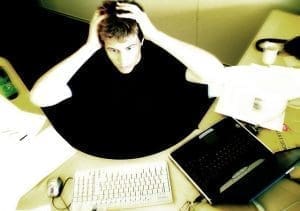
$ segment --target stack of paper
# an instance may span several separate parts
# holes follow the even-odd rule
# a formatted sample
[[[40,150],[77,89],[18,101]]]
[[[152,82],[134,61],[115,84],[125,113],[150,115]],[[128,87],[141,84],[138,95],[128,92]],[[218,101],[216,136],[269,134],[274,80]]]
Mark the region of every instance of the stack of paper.
[[[247,66],[237,66],[227,67],[219,74],[217,79],[209,87],[209,92],[210,96],[217,97],[219,98],[215,111],[219,113],[270,129],[281,131],[283,127],[284,118],[286,105],[289,100],[300,97],[300,69],[278,66],[264,66],[254,64]]]
[[[69,145],[53,128],[51,125],[41,131],[47,117],[22,111],[7,99],[0,96],[0,114],[1,118],[0,125],[0,165],[1,169],[0,178],[0,198],[4,199],[1,203],[1,210],[15,210],[20,197],[36,185],[36,184],[60,165],[67,159],[74,154],[76,150]]]
[[[1,118],[0,125],[0,140],[27,140],[36,135],[42,127],[46,120],[46,116],[27,112],[21,110],[8,100],[0,94],[0,114]]]

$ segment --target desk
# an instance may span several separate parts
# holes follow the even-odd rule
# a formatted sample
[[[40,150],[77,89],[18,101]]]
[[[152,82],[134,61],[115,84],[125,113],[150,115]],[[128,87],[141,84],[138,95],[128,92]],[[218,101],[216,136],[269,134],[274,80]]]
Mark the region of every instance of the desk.
[[[250,44],[248,48],[243,55],[240,60],[239,65],[245,65],[253,63],[262,64],[262,53],[256,50],[255,45],[256,41],[263,38],[276,38],[285,39],[289,40],[295,37],[300,35],[300,16],[298,15],[285,12],[278,10],[273,10],[268,16],[266,20],[261,27]],[[300,133],[294,133],[290,131],[279,133],[273,131],[267,130],[263,130],[259,137],[269,146],[275,151],[279,151],[290,148],[299,147],[300,145]],[[294,116],[300,116],[300,109],[296,110],[288,106],[286,110],[285,122],[288,126]],[[276,59],[274,65],[286,66],[286,63],[284,59],[285,55],[279,54]]]
[[[251,42],[249,46],[239,61],[238,65],[248,65],[252,63],[263,65],[262,60],[262,53],[256,50],[255,45],[256,41],[263,38],[279,38],[288,40],[300,34],[300,16],[294,14],[288,13],[278,10],[273,10],[268,16],[263,24]],[[274,131],[263,129],[258,137],[275,152],[300,146],[300,133],[294,133],[290,131],[280,133]],[[220,115],[213,112],[216,105],[215,101],[208,113],[210,114],[214,113],[214,115],[210,117],[206,118],[200,123],[199,128],[205,128],[205,126],[217,119],[221,118]],[[288,126],[291,121],[291,118],[300,115],[300,109],[296,110],[288,106],[286,110],[285,121],[284,121]],[[274,65],[285,66],[284,55],[278,55]]]
[[[29,96],[29,91],[11,64],[7,59],[0,57],[0,64],[6,72],[14,85],[19,90],[19,95],[8,104],[12,109],[16,118],[19,117],[23,118],[24,114],[40,115],[41,117],[36,125],[36,129],[32,135],[36,134],[35,136],[31,136],[20,141],[18,139],[0,136],[0,164],[1,168],[0,181],[0,191],[1,205],[1,210],[14,210],[20,197],[36,184],[40,179],[44,177],[52,171],[68,157],[74,151],[70,146],[66,146],[66,143],[55,133],[54,129],[50,126],[41,109],[30,102]],[[34,120],[30,116],[25,123],[32,125]],[[7,120],[3,118],[7,115],[0,114],[2,122]],[[53,149],[55,149],[56,156],[52,159]],[[28,128],[24,127],[27,131],[20,131],[23,132],[28,132]]]
[[[263,64],[262,61],[262,53],[257,51],[255,47],[256,41],[263,38],[276,38],[289,40],[295,37],[300,35],[300,30],[299,26],[300,22],[300,15],[293,14],[278,10],[273,10],[267,17],[265,21],[249,45],[239,62],[239,65],[245,65],[253,63],[259,64]],[[275,62],[275,65],[279,65],[286,66],[286,62],[284,60],[284,56],[279,54]]]
[[[42,110],[39,107],[35,106],[31,103],[30,104],[29,96],[29,92],[22,80],[14,69],[11,63],[6,59],[2,57],[0,57],[0,64],[6,71],[9,77],[12,81],[12,82],[16,87],[18,89],[19,93],[18,97],[12,100],[12,103],[21,109],[28,112],[33,113],[39,114],[43,114]]]
[[[46,194],[47,186],[47,179],[54,177],[59,176],[64,180],[68,177],[72,176],[76,170],[117,165],[128,163],[135,163],[159,160],[166,160],[169,166],[170,176],[172,186],[174,202],[171,204],[133,209],[129,210],[151,210],[178,211],[183,204],[188,200],[192,200],[196,198],[199,193],[193,186],[168,158],[170,152],[181,145],[190,140],[197,135],[210,126],[223,118],[224,117],[214,112],[215,102],[198,126],[200,126],[192,132],[183,140],[174,146],[168,149],[150,156],[148,156],[136,159],[124,160],[113,160],[95,157],[79,152],[77,152],[54,171],[39,183],[31,190],[20,199],[18,207],[20,210],[23,209],[29,210],[42,205],[51,203],[51,199],[48,198]],[[276,133],[267,130],[263,130],[260,135],[260,138],[275,151],[283,150],[279,142],[278,144]],[[251,43],[249,48],[245,53],[244,57],[241,60],[240,64],[248,64],[260,60],[259,52],[254,51]],[[300,140],[300,136],[290,136],[285,141],[286,148],[291,148],[300,145],[300,143],[294,140]],[[277,22],[277,13],[282,14],[276,11],[271,13],[263,27],[269,26],[270,23],[273,27],[273,21]],[[68,184],[63,194],[63,196],[68,203],[71,198],[72,186]],[[289,22],[289,28],[293,28],[296,30],[300,23],[297,21],[299,17],[291,15],[297,20]],[[261,35],[259,31],[253,42],[259,37],[265,36],[265,34]],[[291,37],[295,35],[297,31],[293,32],[285,36]],[[270,36],[276,34],[275,28]],[[256,56],[252,57],[257,59],[251,60],[251,54]],[[282,30],[281,26],[276,30],[280,31]],[[293,22],[294,27],[290,26]],[[290,138],[294,141],[289,142]]]
[[[73,176],[74,172],[79,169],[85,169],[97,167],[101,167],[119,165],[130,163],[135,163],[159,160],[166,160],[168,164],[170,173],[170,177],[172,185],[174,203],[165,205],[148,207],[133,209],[127,209],[130,210],[159,210],[178,211],[181,206],[183,205],[186,200],[192,200],[197,197],[199,193],[193,186],[184,176],[174,165],[168,158],[169,153],[175,148],[189,140],[193,137],[200,133],[198,130],[195,130],[187,137],[182,141],[176,145],[164,151],[148,156],[140,158],[135,159],[123,160],[116,160],[100,158],[88,155],[80,152],[76,152],[75,155],[66,161],[62,165],[49,175],[30,191],[20,199],[18,209],[28,209],[45,204],[50,204],[51,200],[46,196],[47,180],[49,178],[60,176],[64,180],[68,177]],[[70,194],[72,191],[72,187],[67,186],[64,195],[65,201],[70,201]]]
[[[252,63],[263,65],[262,60],[262,53],[256,50],[255,45],[256,41],[263,38],[275,38],[286,39],[288,40],[300,35],[300,16],[298,15],[288,13],[278,10],[273,10],[268,16],[263,24],[249,45],[249,46],[237,65],[248,65]],[[274,152],[280,151],[297,147],[300,147],[300,133],[295,133],[291,131],[276,132],[268,129],[262,129],[259,134],[258,137]],[[283,208],[288,206],[290,193],[282,194],[288,190],[292,192],[295,191],[299,191],[300,186],[295,186],[288,180],[282,180],[280,183],[276,184],[276,188],[271,189],[265,194],[258,198],[261,202],[265,202],[267,210],[282,210]],[[199,130],[204,129],[208,126],[218,121],[223,118],[223,116],[214,112],[217,101],[215,101],[199,125]],[[292,107],[288,106],[286,109],[286,113],[284,123],[288,125],[296,115],[300,118],[300,110],[298,107],[298,111]],[[286,62],[284,59],[284,55],[279,54],[276,59],[274,65],[286,66]],[[289,174],[293,178],[300,178],[300,162],[298,162],[297,167]]]

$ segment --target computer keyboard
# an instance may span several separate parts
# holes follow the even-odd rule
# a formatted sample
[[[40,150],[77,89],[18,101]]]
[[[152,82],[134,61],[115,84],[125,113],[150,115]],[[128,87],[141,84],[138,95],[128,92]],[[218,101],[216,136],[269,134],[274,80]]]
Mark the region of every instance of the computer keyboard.
[[[164,161],[136,164],[130,164],[119,166],[81,170],[76,172],[74,178],[73,198],[71,208],[72,211],[105,209],[114,208],[131,208],[155,205],[169,203],[173,201],[172,197],[172,193],[167,163]]]
[[[223,182],[219,179],[221,178],[225,180],[224,176],[224,172],[234,172],[242,167],[250,165],[253,162],[259,159],[259,155],[258,150],[261,150],[260,144],[258,141],[254,141],[251,135],[243,130],[237,129],[240,127],[237,123],[234,128],[223,133],[215,134],[211,132],[212,136],[211,140],[217,139],[223,141],[215,142],[211,141],[211,143],[203,143],[202,150],[195,155],[195,159],[191,159],[187,164],[187,168],[197,166],[202,170],[198,171],[196,177],[203,182],[202,186],[216,185],[217,181]],[[220,137],[212,137],[214,135]],[[207,177],[208,174],[211,177]],[[256,154],[252,154],[256,152]],[[255,157],[257,153],[257,157]]]

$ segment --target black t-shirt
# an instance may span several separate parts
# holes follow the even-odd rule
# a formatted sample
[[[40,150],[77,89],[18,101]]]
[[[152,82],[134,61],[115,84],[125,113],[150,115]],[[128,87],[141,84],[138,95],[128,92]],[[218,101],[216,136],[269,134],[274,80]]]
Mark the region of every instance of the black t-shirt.
[[[43,108],[46,114],[53,125],[66,141],[79,150],[97,156],[111,158],[131,158],[143,156],[158,152],[174,145],[195,129],[209,106],[209,101],[207,95],[207,86],[190,83],[185,80],[185,73],[186,67],[162,49],[149,42],[144,42],[142,49],[142,59],[130,74],[121,74],[112,64],[103,50],[99,50],[89,59],[71,79],[68,84],[72,91],[72,97],[54,106]]]

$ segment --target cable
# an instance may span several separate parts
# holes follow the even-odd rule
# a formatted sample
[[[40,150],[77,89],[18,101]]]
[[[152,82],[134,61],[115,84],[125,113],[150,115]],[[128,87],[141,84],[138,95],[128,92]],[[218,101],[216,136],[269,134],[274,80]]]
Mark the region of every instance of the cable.
[[[193,203],[202,202],[204,202],[206,200],[204,196],[203,195],[199,195],[198,197],[194,199]]]
[[[260,39],[256,41],[255,46],[257,50],[263,52],[264,50],[262,46],[262,44],[266,42],[270,42],[282,44],[284,44],[289,40],[284,39],[272,38],[262,38],[264,39]]]
[[[64,188],[68,181],[73,179],[73,177],[68,177],[64,182],[62,186],[61,194],[57,197],[52,197],[52,198],[51,202],[53,207],[58,210],[66,210],[70,211],[70,207],[72,203],[72,200],[68,205],[65,201],[62,196],[62,195]],[[57,200],[59,197],[62,202],[63,202],[64,206],[65,207],[58,207],[55,202],[56,198]]]
[[[189,211],[192,206],[196,203],[203,203],[207,202],[204,196],[202,195],[200,195],[192,201],[189,201],[189,200],[184,203],[179,210],[180,211]]]
[[[70,211],[70,209],[69,209],[71,205],[71,202],[68,206],[62,197],[60,196],[56,198],[54,196],[52,199],[52,205],[55,209],[60,210],[66,210]],[[55,200],[58,198],[60,198],[63,203],[65,207],[59,207],[55,204]]]

